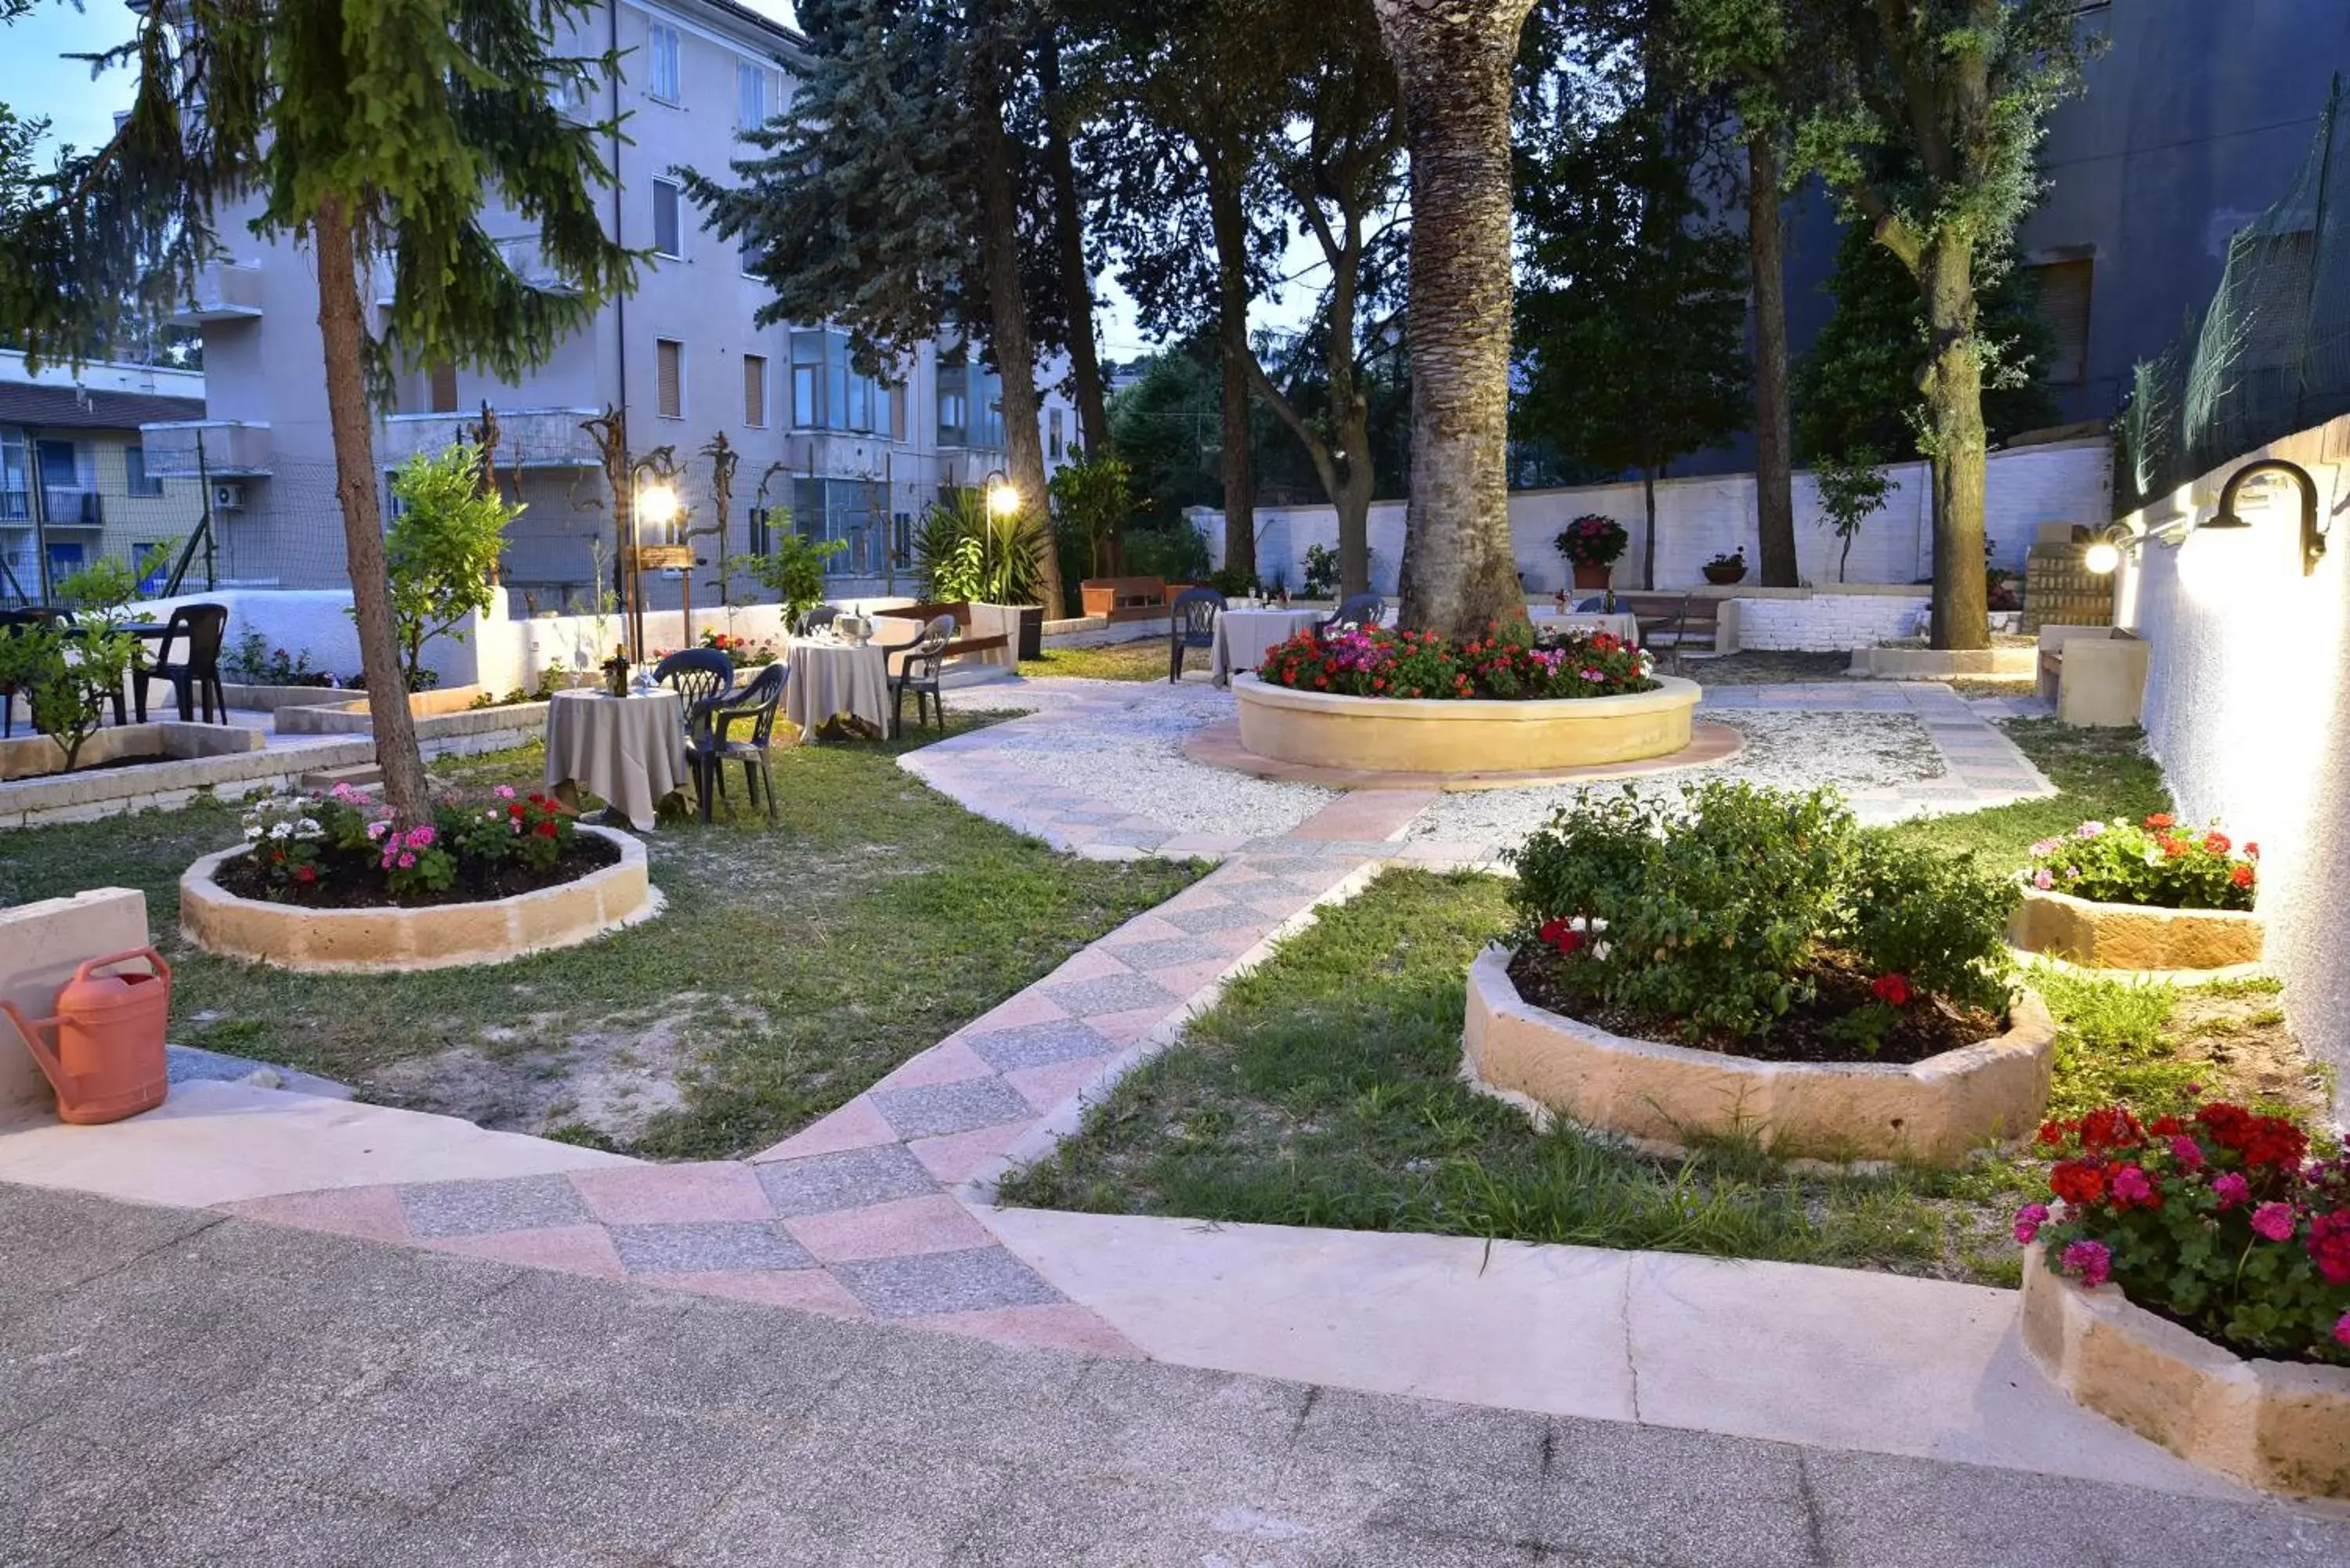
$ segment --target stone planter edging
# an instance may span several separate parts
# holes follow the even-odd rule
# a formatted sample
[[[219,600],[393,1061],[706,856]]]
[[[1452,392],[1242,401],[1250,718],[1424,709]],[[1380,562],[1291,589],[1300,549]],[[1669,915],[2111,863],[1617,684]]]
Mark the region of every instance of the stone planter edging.
[[[1263,758],[1318,767],[1455,775],[1565,769],[1669,755],[1690,745],[1692,715],[1701,694],[1695,681],[1664,677],[1656,691],[1607,697],[1523,701],[1363,698],[1274,686],[1243,672],[1232,678],[1243,748]]]
[[[2220,970],[2261,961],[2265,924],[2257,911],[2178,909],[2092,901],[2061,892],[2026,887],[2010,925],[2010,941],[2020,950],[2060,959],[2086,969],[2182,971]]]
[[[1463,1070],[1473,1085],[1540,1106],[1583,1127],[1621,1135],[1659,1153],[1684,1152],[1692,1135],[1753,1135],[1773,1155],[1838,1161],[1905,1159],[1942,1166],[1959,1164],[1985,1143],[2022,1137],[2039,1125],[2047,1102],[2055,1030],[2043,1002],[2030,990],[2021,992],[2011,1007],[2009,1030],[1995,1038],[1908,1064],[1772,1063],[1620,1035],[1532,1004],[1521,998],[1507,972],[1509,951],[1496,945],[1479,956],[1470,970],[1463,1032]]]
[[[583,823],[578,829],[618,846],[620,860],[577,880],[500,899],[415,908],[306,909],[241,898],[221,888],[213,876],[222,863],[246,851],[243,845],[195,861],[181,879],[182,931],[192,943],[209,951],[306,971],[375,973],[502,962],[541,950],[571,946],[650,918],[661,909],[661,897],[650,884],[645,846],[633,836]]]
[[[2037,672],[2039,649],[2030,646],[2006,646],[1978,649],[1951,650],[1871,646],[1854,649],[1848,675],[1893,680],[1928,680],[1954,676],[2029,678]]]
[[[2264,1490],[2334,1498],[2350,1497],[2350,1368],[2244,1357],[2133,1303],[2114,1284],[2085,1290],[2049,1270],[2038,1245],[2027,1249],[2020,1308],[2021,1333],[2027,1352],[2050,1379],[2074,1400],[2206,1469]]]

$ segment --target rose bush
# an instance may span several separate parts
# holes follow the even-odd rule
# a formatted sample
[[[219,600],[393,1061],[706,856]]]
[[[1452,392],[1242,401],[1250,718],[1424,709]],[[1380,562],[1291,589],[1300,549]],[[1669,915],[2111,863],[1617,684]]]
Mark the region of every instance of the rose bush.
[[[2251,909],[2257,894],[2258,846],[2248,842],[2240,848],[2214,825],[2202,832],[2179,827],[2168,814],[2154,814],[2135,825],[2121,821],[2085,821],[2065,836],[2043,840],[2033,846],[2022,877],[2033,887],[2095,901],[2174,909]]]
[[[1255,673],[1269,684],[1349,696],[1462,700],[1536,700],[1618,695],[1655,690],[1651,661],[1646,652],[1607,633],[1578,633],[1550,642],[1538,641],[1529,622],[1492,623],[1484,636],[1459,642],[1433,633],[1373,627],[1326,638],[1308,629],[1271,649]]]
[[[1835,964],[1871,976],[1862,1002],[1837,1025],[1850,1040],[1870,1051],[1904,1011],[1953,1003],[1998,1012],[2009,994],[2003,928],[2017,894],[2010,881],[1975,867],[1971,857],[1910,848],[1856,825],[1833,789],[1794,793],[1716,780],[1682,787],[1678,803],[1645,798],[1629,786],[1611,796],[1584,795],[1513,852],[1518,944],[1547,947],[1573,970],[1574,989],[1598,1001],[1704,1035],[1754,1037],[1814,995],[1822,968]]]
[[[2350,1365],[2350,1158],[2313,1158],[2308,1133],[2287,1117],[2258,1115],[2227,1102],[2210,1102],[2143,1123],[2127,1109],[2110,1107],[2042,1127],[2038,1142],[2056,1158],[2047,1179],[2054,1204],[2027,1204],[2014,1218],[2019,1244],[2043,1243],[2055,1269],[2089,1287],[2114,1282],[2130,1300],[2245,1355]]]
[[[577,838],[574,814],[549,797],[501,785],[486,799],[447,794],[435,806],[433,822],[399,829],[375,797],[345,783],[324,794],[267,797],[247,810],[243,823],[251,860],[264,885],[265,896],[288,902],[313,901],[330,889],[345,902],[390,902],[467,886],[488,889],[503,868],[513,867],[538,876],[551,871]]]

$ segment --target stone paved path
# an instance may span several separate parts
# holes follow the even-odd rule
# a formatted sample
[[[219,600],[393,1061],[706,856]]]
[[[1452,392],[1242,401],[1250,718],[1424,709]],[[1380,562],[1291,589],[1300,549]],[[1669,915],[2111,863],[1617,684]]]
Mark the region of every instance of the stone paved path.
[[[1090,857],[1193,855],[1223,860],[1208,877],[1071,957],[1051,974],[917,1055],[822,1120],[746,1161],[634,1166],[485,1179],[397,1183],[247,1199],[226,1207],[249,1218],[546,1269],[856,1317],[907,1321],[1004,1340],[1134,1355],[1116,1330],[1066,1298],[1000,1243],[980,1218],[994,1179],[1015,1159],[1043,1153],[1129,1064],[1161,1043],[1281,932],[1384,863],[1482,864],[1500,846],[1406,839],[1436,795],[1395,790],[1337,795],[1308,820],[1273,838],[1180,832],[1070,787],[1035,788],[1023,774],[1040,729],[1133,711],[1138,694],[1087,682],[1058,694],[1048,711],[910,753],[900,764],[974,811]],[[1943,685],[1877,683],[1713,689],[1706,700],[1715,709],[1861,711],[1912,715],[1923,723],[1950,769],[1947,778],[1890,787],[1877,810],[1961,809],[2046,793],[2050,787],[2006,739]]]

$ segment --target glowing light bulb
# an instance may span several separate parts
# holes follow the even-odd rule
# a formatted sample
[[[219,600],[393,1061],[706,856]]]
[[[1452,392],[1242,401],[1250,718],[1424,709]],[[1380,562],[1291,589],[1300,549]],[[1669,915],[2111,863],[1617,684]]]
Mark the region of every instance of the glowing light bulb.
[[[679,500],[675,488],[664,483],[654,483],[640,491],[636,502],[639,522],[657,527],[665,527],[675,520],[679,511]]]
[[[2088,546],[2084,556],[2084,565],[2089,572],[2101,576],[2109,575],[2117,569],[2122,560],[2122,552],[2111,542],[2100,541]]]
[[[1016,487],[1007,482],[1000,482],[990,486],[987,492],[987,505],[991,514],[999,517],[1008,516],[1019,511],[1021,504],[1021,495]]]

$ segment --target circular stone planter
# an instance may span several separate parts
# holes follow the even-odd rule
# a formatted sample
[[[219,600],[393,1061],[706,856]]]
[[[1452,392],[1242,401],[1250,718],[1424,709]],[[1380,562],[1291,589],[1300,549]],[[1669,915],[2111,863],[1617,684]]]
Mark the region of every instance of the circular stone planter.
[[[2264,923],[2257,911],[2177,909],[2092,901],[2056,891],[2043,891],[2027,887],[2010,925],[2010,940],[2016,948],[2096,969],[2154,971],[2203,971],[2259,962],[2263,949]]]
[[[1586,1127],[1616,1133],[1656,1152],[1682,1153],[1696,1135],[1752,1136],[1773,1156],[1844,1161],[1906,1159],[1944,1167],[1960,1163],[1983,1143],[2019,1137],[2039,1126],[2048,1096],[2054,1026],[2037,994],[2022,991],[2011,1008],[2009,1031],[1996,1038],[1908,1064],[1773,1063],[1619,1035],[1526,1002],[1508,975],[1509,952],[1496,946],[1479,957],[1470,970],[1463,1034],[1465,1075],[1476,1085],[1536,1105]]]
[[[1260,757],[1317,767],[1451,775],[1539,771],[1597,765],[1669,755],[1690,746],[1692,715],[1701,693],[1695,681],[1666,677],[1653,691],[1607,697],[1530,701],[1388,699],[1336,695],[1271,685],[1245,673],[1233,677],[1242,747]]]
[[[539,950],[577,945],[605,932],[649,919],[660,909],[660,896],[650,885],[645,847],[639,838],[583,824],[577,830],[615,845],[620,860],[570,882],[494,900],[408,908],[309,909],[241,898],[221,888],[213,876],[225,860],[246,852],[242,846],[206,857],[192,865],[181,879],[182,930],[190,941],[209,951],[305,971],[380,972],[503,962]]]
[[[2051,1380],[2075,1400],[2203,1468],[2260,1489],[2316,1496],[2350,1499],[2350,1368],[2247,1358],[2133,1303],[2111,1283],[2089,1291],[2049,1270],[2038,1245],[2027,1249],[2021,1301],[2021,1330],[2027,1351]]]

